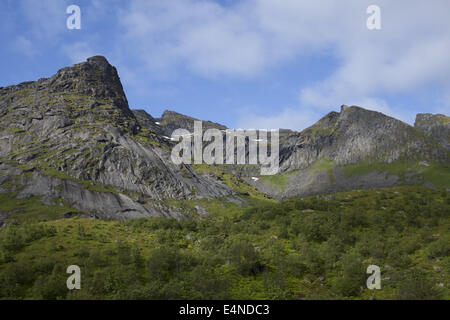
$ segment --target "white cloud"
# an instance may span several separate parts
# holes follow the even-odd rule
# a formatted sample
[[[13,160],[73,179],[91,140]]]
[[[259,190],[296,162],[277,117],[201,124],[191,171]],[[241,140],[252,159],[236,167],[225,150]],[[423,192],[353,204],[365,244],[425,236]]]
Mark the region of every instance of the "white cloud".
[[[183,0],[177,1],[152,1],[136,0],[122,13],[121,22],[125,30],[124,40],[130,44],[137,59],[141,59],[150,70],[169,70],[181,67],[204,76],[244,76],[257,77],[273,67],[289,60],[326,53],[338,61],[338,66],[320,81],[299,89],[299,109],[312,108],[323,111],[344,104],[356,104],[388,113],[411,123],[410,116],[395,106],[389,106],[383,98],[386,94],[408,94],[428,85],[442,86],[447,93],[450,89],[450,22],[447,16],[450,8],[449,0],[438,0],[427,2],[417,0],[397,1],[378,0],[377,4],[381,7],[382,30],[369,31],[366,26],[366,8],[374,2],[367,0],[351,0],[340,2],[331,0],[311,1],[286,0],[282,1],[264,0],[244,0],[230,6],[223,6],[211,1]],[[281,119],[289,113],[287,109],[280,113],[277,119]]]
[[[326,54],[337,63],[322,80],[305,85],[299,84],[298,108],[280,108],[280,114],[273,117],[250,114],[248,119],[275,121],[284,127],[297,128],[303,125],[305,117],[303,110],[310,110],[315,114],[322,114],[343,104],[358,105],[383,112],[411,123],[409,111],[388,103],[387,94],[411,94],[428,86],[439,88],[436,98],[431,101],[428,112],[449,108],[450,75],[450,21],[447,16],[450,8],[448,0],[421,1],[417,0],[400,1],[376,0],[381,9],[382,30],[370,32],[366,27],[366,7],[374,3],[370,0],[349,0],[342,2],[331,0],[310,1],[288,0],[243,0],[226,6],[210,0],[181,0],[175,1],[135,0],[120,10],[115,1],[111,4],[96,0],[82,8],[87,21],[93,20],[98,12],[102,17],[113,12],[120,12],[116,22],[122,27],[116,39],[116,55],[134,59],[140,70],[135,70],[127,63],[123,68],[124,78],[132,81],[136,74],[150,72],[163,78],[181,69],[206,77],[252,77],[267,76],[272,68],[296,59]],[[31,56],[36,54],[36,46],[50,39],[57,42],[64,33],[67,1],[44,0],[40,1],[22,0],[22,14],[31,24],[31,36],[17,38],[12,48]],[[95,54],[98,38],[92,36],[82,41],[64,46],[62,50],[75,64]]]
[[[126,30],[125,40],[136,45],[137,53],[147,66],[153,69],[184,65],[195,72],[207,75],[225,74],[252,75],[260,71],[266,63],[264,54],[263,40],[258,32],[249,26],[246,16],[210,1],[197,1],[185,0],[174,2],[142,1],[138,0],[133,2],[129,11],[123,13],[121,21]]]
[[[167,1],[163,2],[138,0],[133,2],[127,10],[122,11],[119,17],[121,23],[125,29],[126,39],[137,46],[132,46],[140,51],[138,55],[152,67],[169,66],[183,64],[195,72],[205,75],[257,75],[280,62],[298,55],[311,55],[318,51],[326,49],[335,42],[337,37],[350,30],[352,26],[357,26],[357,22],[341,18],[346,16],[347,6],[343,6],[332,0],[322,0],[321,4],[304,1],[292,0],[277,1],[269,0],[245,0],[226,8],[213,1],[183,0],[173,2]],[[365,26],[365,8],[355,11],[358,1],[352,0],[350,12],[360,13],[361,26]]]
[[[316,84],[300,89],[300,103],[318,108],[328,108],[330,104],[340,102],[347,104],[356,104],[377,110],[405,121],[412,124],[414,116],[410,114],[410,110],[401,111],[393,106],[389,106],[381,97],[386,94],[414,94],[415,90],[432,85],[450,88],[449,76],[450,72],[450,22],[442,12],[447,12],[450,7],[448,2],[438,1],[427,3],[416,1],[404,2],[400,1],[390,2],[381,1],[383,28],[379,31],[357,30],[349,36],[336,37],[336,50],[341,57],[341,65],[326,78]],[[431,101],[429,108],[434,108]]]

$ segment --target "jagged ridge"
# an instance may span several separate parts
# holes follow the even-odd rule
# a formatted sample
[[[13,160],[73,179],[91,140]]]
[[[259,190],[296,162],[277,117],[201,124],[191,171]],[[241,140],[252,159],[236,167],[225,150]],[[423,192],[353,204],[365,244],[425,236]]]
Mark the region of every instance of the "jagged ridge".
[[[175,166],[169,160],[170,155],[168,146],[164,139],[140,126],[134,114],[130,109],[116,70],[104,57],[93,57],[82,63],[62,69],[50,78],[0,89],[0,111],[2,115],[0,123],[0,140],[1,172],[9,179],[3,179],[3,186],[26,173],[30,181],[20,181],[19,187],[3,188],[2,192],[16,192],[18,197],[43,196],[49,199],[63,198],[70,206],[107,218],[116,218],[179,214],[160,203],[166,199],[208,199],[232,195],[232,191],[221,183],[198,175],[188,166]]]
[[[49,206],[63,200],[65,205],[98,217],[119,219],[162,215],[181,216],[177,209],[167,205],[166,199],[211,199],[224,197],[233,201],[241,201],[232,190],[222,182],[224,173],[235,175],[234,186],[247,182],[266,194],[279,198],[352,189],[389,186],[399,184],[423,184],[435,187],[425,178],[424,168],[438,162],[445,178],[449,171],[448,132],[448,117],[441,115],[418,115],[415,128],[380,113],[357,107],[342,106],[341,111],[329,113],[315,124],[301,132],[286,130],[280,131],[280,175],[255,181],[248,178],[258,174],[257,166],[216,166],[210,170],[193,168],[188,165],[174,166],[169,159],[173,143],[168,138],[174,129],[182,128],[192,131],[196,119],[173,111],[165,111],[161,117],[156,119],[143,110],[130,110],[116,69],[104,57],[96,56],[74,66],[61,69],[53,77],[0,89],[0,193],[7,193],[14,197],[22,198],[36,196]],[[379,164],[396,166],[402,160],[405,167],[401,174],[390,172]],[[226,126],[203,120],[203,129],[216,128],[224,131]],[[354,175],[355,167],[360,174]]]

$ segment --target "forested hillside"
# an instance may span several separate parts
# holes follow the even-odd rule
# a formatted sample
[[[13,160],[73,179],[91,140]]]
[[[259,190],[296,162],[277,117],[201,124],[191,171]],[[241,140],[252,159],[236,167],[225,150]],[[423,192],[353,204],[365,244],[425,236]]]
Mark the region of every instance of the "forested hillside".
[[[249,206],[217,201],[201,204],[209,207],[210,215],[178,220],[171,218],[150,218],[125,221],[106,221],[75,217],[67,219],[10,225],[0,231],[0,298],[51,299],[339,299],[449,299],[450,244],[449,233],[450,195],[448,191],[436,191],[420,187],[397,187],[377,190],[361,190],[280,202],[264,200]],[[66,267],[75,264],[81,267],[81,290],[69,291],[66,286]],[[367,266],[372,264],[379,266],[382,273],[381,290],[370,290],[366,288]],[[200,203],[194,200],[183,203],[187,213]]]

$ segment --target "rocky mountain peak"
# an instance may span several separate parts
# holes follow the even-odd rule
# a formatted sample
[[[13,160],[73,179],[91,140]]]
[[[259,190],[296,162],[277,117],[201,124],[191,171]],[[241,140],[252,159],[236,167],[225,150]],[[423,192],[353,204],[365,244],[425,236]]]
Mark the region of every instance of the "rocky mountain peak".
[[[108,61],[104,56],[94,56],[87,59],[87,63],[95,65],[99,67],[100,68],[107,69],[111,67],[112,67]]]
[[[163,115],[162,113],[161,119],[165,119],[169,117],[176,116],[186,117],[190,118],[191,117],[182,114],[175,111],[169,110],[165,109],[167,110],[164,110]]]
[[[176,112],[175,111],[165,110],[162,115],[161,118],[155,119],[160,125],[163,131],[166,136],[170,136],[174,130],[181,128],[186,129],[192,132],[194,129],[194,121],[198,121],[198,119]],[[221,130],[227,129],[227,127],[223,125],[209,121],[202,121],[203,130],[205,130],[213,128]]]
[[[442,146],[448,150],[450,150],[450,117],[442,114],[436,114],[425,113],[421,114],[417,114],[415,122],[414,127],[422,132],[438,141]]]
[[[420,113],[416,115],[415,126],[416,127],[423,127],[437,125],[449,125],[450,121],[450,117],[442,114],[421,113]]]
[[[376,111],[370,110],[357,106],[349,106],[343,105],[339,114],[340,121],[366,121],[370,120],[379,121],[384,121],[392,118],[388,116]]]
[[[84,62],[60,69],[56,74],[51,77],[4,88],[0,88],[0,100],[1,112],[14,123],[21,119],[17,125],[25,130],[35,129],[38,135],[44,134],[53,128],[64,127],[70,124],[81,125],[103,125],[110,124],[134,133],[137,129],[136,119],[129,107],[117,70],[103,56],[95,56]],[[38,123],[30,121],[29,119],[38,119],[45,120]]]
[[[131,112],[117,71],[104,57],[95,56],[84,62],[60,69],[56,74],[49,78],[0,89],[0,167],[1,185],[21,178],[20,183],[2,190],[10,193],[14,192],[20,197],[41,197],[46,204],[55,203],[56,199],[63,199],[70,206],[96,217],[108,218],[139,217],[166,215],[178,215],[177,209],[171,209],[161,202],[165,199],[207,199],[234,195],[231,189],[215,179],[199,176],[187,165],[179,166],[170,162],[170,149],[157,121],[144,111]]]
[[[109,64],[106,58],[99,56],[88,58],[86,62],[81,63],[59,70],[57,74],[50,79],[51,85],[55,90],[67,93],[71,92],[75,93],[79,96],[85,96],[93,98],[99,103],[104,103],[104,105],[111,105],[118,108],[123,112],[125,116],[134,117],[131,112],[116,68]]]

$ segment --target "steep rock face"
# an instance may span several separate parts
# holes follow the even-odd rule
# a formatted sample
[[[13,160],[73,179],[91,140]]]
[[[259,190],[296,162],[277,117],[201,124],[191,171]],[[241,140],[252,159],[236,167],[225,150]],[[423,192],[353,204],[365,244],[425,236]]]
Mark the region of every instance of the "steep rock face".
[[[15,168],[22,176],[25,172],[32,173],[29,180],[23,182],[24,195],[62,196],[76,208],[86,209],[86,198],[109,205],[90,206],[104,217],[121,218],[121,212],[128,212],[129,216],[166,215],[154,201],[162,201],[166,199],[208,199],[233,195],[232,191],[221,183],[198,175],[187,165],[175,166],[170,162],[170,145],[158,133],[144,128],[129,107],[116,69],[110,65],[104,57],[93,57],[82,63],[60,70],[50,78],[21,84],[0,89],[0,161],[7,168]],[[88,189],[89,193],[76,197],[66,188],[72,188],[74,184],[59,184],[58,180],[73,180],[80,190]],[[43,176],[56,180],[56,187],[50,190],[35,188]],[[9,183],[16,178],[6,168],[4,173],[8,178],[3,183]],[[150,210],[133,200],[139,198]]]
[[[283,149],[290,147],[291,153],[286,156],[282,166],[283,171],[307,168],[316,161],[322,158],[337,165],[346,165],[361,162],[385,162],[389,163],[402,158],[428,160],[448,160],[448,154],[434,141],[425,136],[407,124],[395,119],[374,111],[370,111],[356,106],[341,106],[341,113],[331,112],[312,126],[302,131],[293,145],[284,145]]]
[[[110,65],[104,57],[89,58],[87,62],[64,68],[60,70],[53,76],[47,79],[41,79],[35,82],[28,82],[0,89],[0,103],[2,116],[11,121],[1,121],[12,127],[20,128],[44,136],[57,129],[72,125],[89,125],[96,122],[106,122],[134,132],[136,124],[135,117],[129,109],[116,69]]]
[[[418,114],[415,121],[414,126],[417,129],[423,132],[434,139],[438,142],[445,148],[450,151],[450,117],[440,114],[428,114]]]
[[[299,133],[291,133],[280,147],[280,165],[282,181],[282,186],[270,183],[274,179],[267,178],[261,182],[251,182],[255,187],[264,192],[279,198],[338,191],[356,188],[370,188],[404,184],[430,183],[418,177],[423,171],[418,164],[430,162],[436,162],[447,166],[450,159],[448,152],[433,139],[405,123],[377,112],[367,110],[354,106],[341,106],[341,113],[333,112],[329,113],[315,124]],[[405,172],[400,174],[388,174],[386,165],[394,165],[402,161]],[[359,173],[353,174],[352,170]]]
[[[139,124],[139,125],[153,133],[154,133],[161,136],[164,135],[164,128],[162,128],[156,120],[149,114],[144,110],[138,109],[137,109],[132,110],[132,111],[136,118]]]

